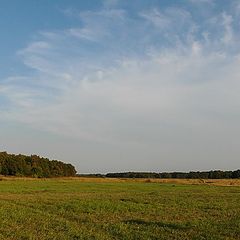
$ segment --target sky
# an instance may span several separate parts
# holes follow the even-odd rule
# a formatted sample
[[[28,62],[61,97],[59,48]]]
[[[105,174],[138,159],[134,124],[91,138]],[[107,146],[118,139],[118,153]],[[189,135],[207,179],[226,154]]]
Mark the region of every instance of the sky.
[[[0,150],[12,153],[34,154],[74,164],[79,173],[99,173],[129,171],[190,171],[218,169],[225,170],[233,170],[240,167],[240,124],[240,2],[236,0],[95,0],[88,1],[67,0],[0,0]]]

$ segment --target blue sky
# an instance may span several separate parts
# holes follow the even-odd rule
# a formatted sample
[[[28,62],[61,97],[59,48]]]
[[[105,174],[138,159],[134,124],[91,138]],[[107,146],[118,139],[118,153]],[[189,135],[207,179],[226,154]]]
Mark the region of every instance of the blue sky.
[[[239,168],[239,148],[238,144],[240,112],[239,81],[240,46],[239,41],[240,13],[240,2],[233,0],[184,0],[180,1],[168,0],[121,0],[89,1],[41,0],[11,1],[1,0],[0,5],[0,115],[1,148],[13,153],[38,154],[51,158],[61,159],[74,164],[79,172],[140,171],[177,171]]]

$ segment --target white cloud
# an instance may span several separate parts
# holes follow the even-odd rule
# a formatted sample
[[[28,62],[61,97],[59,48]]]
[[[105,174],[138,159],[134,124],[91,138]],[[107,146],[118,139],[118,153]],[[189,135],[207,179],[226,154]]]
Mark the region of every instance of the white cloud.
[[[65,91],[57,95],[57,101],[47,102],[43,100],[42,104],[37,105],[36,94],[44,95],[46,90],[21,88],[21,93],[16,94],[16,90],[12,95],[8,88],[8,94],[15,103],[22,110],[14,112],[13,117],[32,125],[65,134],[74,135],[83,138],[87,137],[95,140],[112,141],[144,141],[148,142],[150,137],[147,131],[154,135],[153,131],[160,131],[153,126],[169,123],[169,127],[177,125],[185,127],[189,125],[194,127],[196,121],[211,125],[215,121],[219,121],[217,114],[224,114],[236,104],[234,101],[238,100],[238,96],[234,93],[239,86],[238,59],[229,60],[223,59],[221,55],[199,55],[200,47],[194,42],[192,49],[188,54],[170,53],[166,55],[157,55],[147,60],[133,60],[129,63],[124,62],[115,69],[104,69],[100,72],[90,73],[81,79],[74,79],[75,83],[72,87],[66,83]],[[58,83],[65,82],[65,77],[59,77]],[[206,117],[201,111],[207,111]],[[135,136],[136,126],[139,130]],[[167,128],[163,131],[171,130]],[[77,71],[77,68],[72,70]]]
[[[223,20],[222,21],[223,27],[224,25],[225,32],[223,37],[222,40],[225,44],[230,44],[233,40],[233,31],[232,27],[233,17],[230,15],[228,15],[224,12],[223,11],[222,18]]]
[[[146,19],[153,23],[153,24],[161,29],[167,29],[165,28],[170,27],[171,20],[162,13],[157,9],[153,9],[150,13],[148,12],[144,12],[139,15]]]

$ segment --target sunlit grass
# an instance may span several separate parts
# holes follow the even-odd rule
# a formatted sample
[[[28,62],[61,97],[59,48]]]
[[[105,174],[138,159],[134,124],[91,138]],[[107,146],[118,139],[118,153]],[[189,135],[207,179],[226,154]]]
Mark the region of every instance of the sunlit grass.
[[[142,182],[124,180],[92,179],[16,179],[4,179],[0,184],[0,239],[7,239],[233,239],[240,239],[240,187],[234,186],[227,187],[225,186],[191,185],[167,183],[157,183],[141,180]]]

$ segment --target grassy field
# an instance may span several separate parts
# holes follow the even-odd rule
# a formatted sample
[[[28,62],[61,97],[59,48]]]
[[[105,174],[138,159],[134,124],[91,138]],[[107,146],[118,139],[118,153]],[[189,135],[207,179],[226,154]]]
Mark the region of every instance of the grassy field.
[[[78,239],[165,239],[169,240],[174,239],[205,239],[209,240],[226,239],[233,240],[240,239],[240,186],[240,181],[226,180],[222,181],[178,180],[161,181],[147,180],[89,179],[31,179],[1,178],[0,185],[0,239]]]

